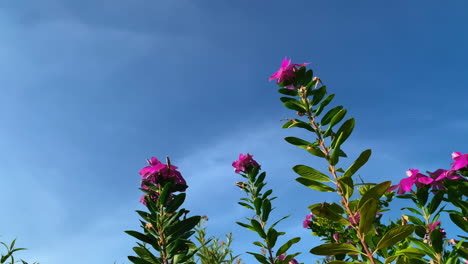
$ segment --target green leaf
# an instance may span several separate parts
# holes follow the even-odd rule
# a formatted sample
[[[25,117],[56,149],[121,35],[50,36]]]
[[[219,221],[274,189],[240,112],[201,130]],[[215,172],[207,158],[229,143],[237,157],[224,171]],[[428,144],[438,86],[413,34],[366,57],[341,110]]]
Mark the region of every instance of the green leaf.
[[[403,210],[405,209],[413,213],[418,215],[423,216],[422,213],[415,209],[410,207],[404,207],[400,209]]]
[[[247,224],[240,222],[236,222],[237,224],[251,231],[256,232],[256,230],[251,226]]]
[[[135,264],[154,264],[150,262],[140,258],[133,256],[128,256],[128,259]]]
[[[157,201],[157,204],[163,205],[163,206],[167,203],[171,188],[172,188],[173,184],[171,182],[167,182],[164,186],[162,192],[161,192],[159,197]]]
[[[325,154],[317,147],[313,145],[312,145],[308,147],[307,150],[309,153],[318,157],[323,158],[325,157]]]
[[[308,123],[305,122],[298,119],[294,119],[286,122],[282,127],[283,128],[289,128],[296,127],[303,128],[312,132],[316,132],[315,131],[312,126]]]
[[[305,178],[315,181],[326,182],[330,182],[331,180],[328,176],[321,172],[305,165],[297,165],[292,168],[298,175],[299,175]]]
[[[326,86],[323,86],[317,89],[313,90],[312,89],[311,95],[313,96],[312,101],[312,105],[317,105],[322,100],[325,95],[327,91],[326,90]]]
[[[435,212],[440,204],[444,195],[444,192],[439,191],[437,194],[435,194],[431,201],[428,205],[427,207],[429,215]]]
[[[464,217],[458,214],[452,213],[449,214],[451,220],[459,227],[466,232],[468,232],[468,221],[464,219]]]
[[[152,236],[143,234],[139,232],[129,230],[131,231],[126,231],[124,232],[131,236],[132,236],[145,243],[147,243],[151,245],[156,244],[157,244],[157,240]]]
[[[300,95],[298,94],[297,90],[288,89],[284,88],[282,88],[278,90],[279,93],[290,96],[296,96],[296,97]]]
[[[324,192],[335,192],[336,190],[322,183],[308,179],[309,178],[300,177],[295,179],[297,180],[296,181],[312,189],[313,189]]]
[[[428,198],[429,188],[424,186],[425,187],[418,188],[416,194],[416,198],[417,196],[418,203],[421,207],[426,205]]]
[[[185,201],[186,195],[185,193],[181,193],[179,194],[174,196],[171,202],[170,200],[169,203],[166,209],[167,214],[168,213],[172,213],[176,211],[183,203]]]
[[[265,239],[266,237],[265,231],[263,229],[261,225],[257,220],[253,219],[251,219],[251,224],[254,229],[259,235],[260,237]]]
[[[361,253],[358,249],[353,246],[349,244],[344,243],[338,244],[332,243],[334,244],[323,244],[319,246],[315,247],[310,250],[310,253],[317,255],[326,256],[330,255],[347,254],[361,254]]]
[[[366,149],[368,150],[363,151],[353,164],[347,169],[343,175],[345,177],[350,177],[356,173],[369,159],[372,151],[370,149]]]
[[[342,109],[336,113],[332,118],[330,122],[330,124],[327,130],[330,129],[341,121],[345,116],[347,112],[347,110],[346,109]]]
[[[281,246],[276,253],[276,255],[277,257],[281,255],[287,251],[292,245],[298,243],[301,239],[300,237],[296,237],[292,239],[291,239]]]
[[[191,230],[200,222],[201,217],[199,216],[193,216],[183,220],[172,226],[171,225],[170,231],[169,233],[173,236],[178,236]]]
[[[293,100],[295,101],[288,101],[283,103],[284,106],[289,109],[304,113],[308,111],[307,110],[305,106],[299,101],[297,100]]]
[[[351,177],[347,177],[343,176],[337,179],[340,184],[342,192],[343,192],[344,196],[348,199],[353,195],[354,189],[354,185],[353,181]]]
[[[331,102],[335,95],[336,94],[331,94],[325,98],[320,104],[317,108],[314,115],[319,116],[326,106]]]
[[[286,141],[291,144],[307,150],[309,146],[313,146],[317,144],[313,143],[312,143],[302,139],[295,137],[286,137],[285,140]]]
[[[264,199],[262,205],[262,213],[261,218],[263,222],[266,222],[268,219],[272,209],[270,200],[266,199]]]
[[[404,226],[399,226],[392,229],[385,233],[385,234],[379,242],[376,247],[376,251],[377,250],[389,247],[394,245],[401,241],[412,234],[414,231],[414,226],[412,225],[402,225]]]
[[[361,215],[359,225],[359,231],[364,234],[366,234],[371,231],[374,227],[373,222],[374,222],[377,211],[377,200],[371,198],[366,201],[366,202],[361,209]]]
[[[252,206],[246,203],[242,202],[238,202],[238,204],[248,209],[255,210]]]
[[[270,227],[267,233],[267,241],[268,245],[272,248],[275,246],[277,239],[279,235],[277,231],[275,229],[271,228]]]
[[[255,210],[257,215],[260,215],[261,213],[261,208],[262,202],[261,198],[257,198],[259,197],[255,198],[254,203]]]
[[[391,181],[386,181],[379,184],[378,184],[367,191],[362,197],[359,202],[358,208],[362,208],[362,207],[368,199],[372,198],[376,200],[379,200],[388,189],[390,187]]]
[[[269,264],[269,263],[266,258],[266,257],[260,254],[251,252],[246,252],[249,254],[253,255],[260,263],[265,264]]]
[[[337,148],[346,141],[348,137],[349,137],[353,130],[355,125],[355,121],[354,118],[351,118],[349,119],[343,123],[336,133],[336,135],[340,135],[340,139],[337,141],[333,140],[332,143],[331,147],[333,148]]]
[[[430,239],[432,243],[432,247],[436,253],[441,253],[443,249],[443,239],[441,231],[438,229],[434,229],[436,230],[431,231],[430,235]]]
[[[337,106],[331,109],[325,114],[321,120],[321,125],[324,126],[330,123],[331,120],[336,113],[342,109],[343,109],[343,106]]]

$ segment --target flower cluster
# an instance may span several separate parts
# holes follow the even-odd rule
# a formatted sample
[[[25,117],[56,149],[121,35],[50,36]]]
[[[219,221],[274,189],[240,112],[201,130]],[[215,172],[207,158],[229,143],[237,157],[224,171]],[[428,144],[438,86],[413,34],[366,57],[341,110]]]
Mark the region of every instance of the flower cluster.
[[[170,160],[167,158],[167,164],[164,164],[154,157],[147,160],[149,166],[144,167],[139,173],[142,178],[141,187],[143,190],[147,190],[147,194],[143,195],[139,201],[146,205],[145,197],[149,196],[151,200],[155,201],[159,198],[159,193],[155,191],[150,189],[147,185],[152,185],[157,187],[163,185],[168,182],[173,182],[175,186],[174,191],[185,191],[187,187],[186,182],[179,171],[177,171],[177,167],[170,164]]]
[[[303,228],[309,228],[309,227],[312,222],[311,218],[315,216],[311,213],[308,215],[306,215],[306,219],[303,222]]]
[[[254,167],[260,167],[260,165],[253,159],[253,155],[250,155],[249,153],[245,154],[247,155],[239,154],[239,159],[233,162],[232,165],[235,169],[235,173],[240,174],[238,173],[243,172],[245,173],[250,169]]]
[[[411,169],[406,172],[408,177],[401,180],[399,184],[391,186],[388,191],[393,191],[398,188],[397,194],[403,194],[406,192],[410,192],[414,184],[418,188],[425,186],[430,186],[434,190],[445,190],[443,183],[444,180],[457,180],[461,178],[457,171],[464,168],[468,165],[468,154],[463,154],[459,152],[452,153],[452,158],[454,161],[450,170],[439,169],[433,172],[427,172],[429,176],[419,173],[419,170],[415,169]]]
[[[280,69],[272,75],[269,79],[269,81],[275,80],[276,78],[278,84],[285,82],[290,83],[294,82],[295,76],[295,72],[296,72],[298,68],[296,67],[301,67],[309,64],[310,63],[294,64],[296,63],[291,64],[291,59],[289,59],[289,61],[286,57],[281,64]],[[285,87],[285,88],[290,89],[295,89],[295,85],[291,84]]]

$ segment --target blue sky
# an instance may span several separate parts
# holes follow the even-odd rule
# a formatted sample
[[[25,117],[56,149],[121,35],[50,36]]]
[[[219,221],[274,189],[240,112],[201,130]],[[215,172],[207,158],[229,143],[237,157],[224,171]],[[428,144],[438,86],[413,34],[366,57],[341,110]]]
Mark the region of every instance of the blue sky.
[[[274,84],[266,81],[286,55],[296,62],[308,62],[336,96],[335,104],[344,104],[350,115],[357,118],[357,126],[352,137],[343,148],[354,156],[366,148],[373,148],[373,157],[360,175],[371,181],[399,180],[408,168],[417,168],[423,171],[448,167],[452,151],[468,152],[467,133],[468,63],[467,4],[465,0],[439,1],[248,1],[199,1],[49,0],[37,1],[8,0],[0,2],[0,121],[0,163],[2,212],[0,238],[6,241],[18,237],[18,245],[30,248],[20,256],[46,264],[109,263],[129,263],[126,258],[136,241],[122,231],[139,228],[135,209],[141,209],[138,171],[152,155],[161,158],[169,154],[190,185],[186,207],[194,213],[209,216],[208,231],[217,236],[233,230],[236,250],[239,254],[252,247],[253,235],[234,224],[247,214],[236,203],[241,193],[233,184],[237,179],[230,164],[240,153],[251,152],[269,174],[268,182],[280,198],[276,201],[276,215],[293,215],[281,226],[291,236],[300,235],[305,243],[295,249],[304,251],[299,261],[310,263],[313,258],[307,251],[319,242],[300,226],[309,204],[334,200],[330,195],[318,195],[295,182],[291,166],[301,163],[324,170],[326,165],[283,141],[284,136],[308,136],[300,131],[280,129],[281,119],[291,117],[291,112],[282,107]],[[251,258],[244,255],[245,262],[252,263]]]

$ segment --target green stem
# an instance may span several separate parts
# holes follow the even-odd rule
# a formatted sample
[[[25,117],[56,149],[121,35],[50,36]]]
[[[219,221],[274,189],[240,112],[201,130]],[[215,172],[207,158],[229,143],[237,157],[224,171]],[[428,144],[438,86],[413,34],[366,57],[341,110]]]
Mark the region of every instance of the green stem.
[[[266,249],[268,254],[268,260],[269,260],[271,264],[273,264],[275,263],[275,259],[273,256],[273,250],[267,239],[265,239],[265,243],[267,247]],[[249,176],[249,180],[248,183],[251,195],[252,202],[254,202],[257,197],[254,195],[256,192],[256,188]],[[261,216],[257,214],[255,216],[259,221],[263,231],[264,231],[265,235],[267,233],[265,228],[266,224],[266,222],[262,221]]]
[[[326,160],[330,163],[330,151],[325,145],[325,141],[322,136],[322,132],[323,132],[315,121],[316,116],[312,114],[310,102],[306,95],[306,90],[302,88],[302,92],[299,93],[302,99],[307,105],[307,115],[309,122],[313,128],[317,137],[318,142],[322,152],[324,153]],[[341,202],[350,217],[354,217],[354,214],[351,209],[349,205],[349,201],[343,193],[343,188],[338,180],[335,166],[330,164],[328,169],[332,175],[335,181],[334,182],[337,186],[338,193],[341,197],[342,201]],[[372,253],[369,248],[364,238],[364,234],[360,232],[357,224],[352,224],[353,228],[357,231],[357,235],[366,254],[371,263],[374,264],[376,263]]]

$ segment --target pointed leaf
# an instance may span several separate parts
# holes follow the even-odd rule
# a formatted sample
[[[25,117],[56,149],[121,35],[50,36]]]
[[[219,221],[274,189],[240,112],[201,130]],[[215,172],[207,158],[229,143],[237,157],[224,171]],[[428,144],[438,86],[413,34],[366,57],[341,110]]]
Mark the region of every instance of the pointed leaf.
[[[412,234],[414,231],[414,225],[405,225],[403,226],[399,226],[394,228],[390,230],[386,233],[385,234],[379,242],[376,247],[376,250],[386,248],[394,245],[401,241]]]
[[[347,169],[343,175],[345,177],[350,177],[356,173],[368,160],[371,155],[371,151],[372,150],[368,149],[364,151],[363,151],[353,164]]]
[[[293,169],[296,173],[305,178],[315,181],[326,182],[330,182],[331,180],[328,176],[321,172],[310,167],[303,165],[297,165],[293,167]]]

